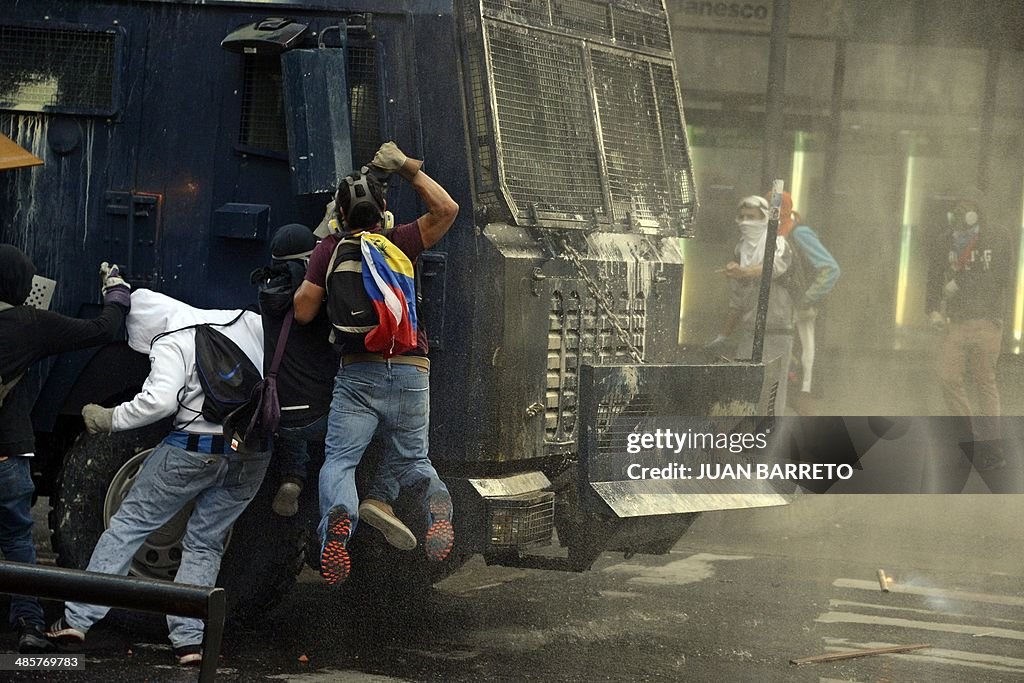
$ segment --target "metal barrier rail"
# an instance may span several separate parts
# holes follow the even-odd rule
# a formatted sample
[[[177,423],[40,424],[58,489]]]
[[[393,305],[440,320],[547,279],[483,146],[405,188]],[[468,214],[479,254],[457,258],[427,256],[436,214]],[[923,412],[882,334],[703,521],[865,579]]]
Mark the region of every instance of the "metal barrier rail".
[[[119,576],[76,570],[0,561],[0,593],[34,596],[47,599],[79,602],[172,615],[205,619],[202,661],[198,681],[206,683],[214,680],[220,653],[226,610],[226,594],[223,588],[185,585],[166,581]]]

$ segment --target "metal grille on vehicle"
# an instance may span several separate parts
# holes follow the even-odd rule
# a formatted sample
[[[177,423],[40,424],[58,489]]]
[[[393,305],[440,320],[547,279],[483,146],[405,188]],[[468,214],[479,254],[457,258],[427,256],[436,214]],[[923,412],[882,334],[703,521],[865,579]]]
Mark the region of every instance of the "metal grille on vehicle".
[[[564,295],[560,290],[553,293],[549,315],[545,413],[545,439],[550,443],[563,443],[575,438],[578,413],[578,375],[580,365],[631,361],[628,349],[614,330],[608,317],[593,300],[582,300],[579,291],[573,290]],[[631,297],[624,293],[615,299],[615,312],[621,323],[625,326],[634,344],[642,351],[645,337],[646,304],[642,294],[638,293]]]
[[[532,203],[539,210],[573,214],[582,206],[599,207],[603,204],[596,142],[594,137],[581,46],[509,29],[503,26],[493,25],[487,28],[498,116],[501,129],[501,152],[505,168],[505,184],[521,211]]]
[[[375,51],[372,45],[361,46],[350,43],[347,54],[347,72],[351,113],[353,164],[357,166],[369,162],[373,157],[380,143],[377,76],[378,72],[375,61]]]
[[[550,492],[531,492],[515,496],[488,498],[487,503],[490,521],[490,546],[502,548],[518,548],[522,549],[550,545],[554,526],[554,494]]]
[[[244,59],[239,144],[246,148],[286,155],[288,151],[281,76],[280,57],[265,57],[246,55]],[[353,164],[369,162],[380,143],[377,71],[375,63],[375,51],[373,45],[358,45],[350,43],[347,52],[347,66],[352,134]]]
[[[668,50],[670,45],[669,30],[666,12],[661,0],[644,0],[640,2],[611,2],[607,0],[483,0],[482,5],[485,15],[499,19],[541,27],[553,26],[571,30],[574,36],[585,37],[629,48],[642,48]]]
[[[670,69],[664,66],[659,74],[669,73],[667,82],[662,80],[660,88],[669,92],[659,92],[652,70],[655,65],[643,59],[593,49],[591,57],[594,69],[595,85],[614,216],[625,217],[628,212],[634,219],[653,221],[685,206],[690,198],[689,183],[680,183],[664,145],[666,136],[674,144],[681,126]],[[646,160],[641,164],[636,163],[637,158]],[[679,153],[679,143],[672,152]],[[685,158],[685,141],[681,149]]]
[[[684,234],[695,218],[696,198],[683,116],[674,74],[668,17],[660,1],[629,2],[586,0],[483,0],[462,5],[463,42],[473,147],[477,173],[477,200],[493,212],[489,220],[560,229],[643,230],[663,234]]]
[[[115,113],[119,99],[115,91],[116,73],[117,33],[113,31],[83,30],[0,25],[0,108],[26,111],[107,115]]]
[[[652,396],[635,395],[627,396],[606,397],[599,402],[596,410],[597,416],[595,427],[597,436],[598,453],[603,454],[607,453],[620,454],[630,434],[644,421],[654,414],[655,400]]]
[[[244,59],[239,144],[249,148],[286,154],[288,149],[282,89],[282,76],[279,56],[268,56],[245,55]]]

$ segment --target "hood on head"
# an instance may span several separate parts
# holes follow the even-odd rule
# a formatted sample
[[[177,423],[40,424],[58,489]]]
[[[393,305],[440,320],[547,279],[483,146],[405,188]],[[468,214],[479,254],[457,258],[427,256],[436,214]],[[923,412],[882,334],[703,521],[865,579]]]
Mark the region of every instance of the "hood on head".
[[[15,306],[23,304],[30,294],[32,286],[32,280],[36,272],[34,265],[29,257],[11,244],[0,244],[0,302]]]
[[[131,309],[126,320],[126,326],[129,346],[135,351],[148,354],[153,338],[162,333],[201,323],[228,323],[239,315],[240,310],[204,309],[196,308],[163,294],[147,289],[138,289],[131,293]]]

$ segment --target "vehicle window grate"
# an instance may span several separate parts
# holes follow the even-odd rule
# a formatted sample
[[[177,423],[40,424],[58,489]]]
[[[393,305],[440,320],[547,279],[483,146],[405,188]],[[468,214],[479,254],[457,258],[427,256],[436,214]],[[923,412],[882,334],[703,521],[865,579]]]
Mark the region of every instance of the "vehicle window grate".
[[[0,109],[77,114],[111,115],[117,111],[118,99],[115,91],[116,69],[117,33],[112,31],[59,28],[40,28],[0,24]]]

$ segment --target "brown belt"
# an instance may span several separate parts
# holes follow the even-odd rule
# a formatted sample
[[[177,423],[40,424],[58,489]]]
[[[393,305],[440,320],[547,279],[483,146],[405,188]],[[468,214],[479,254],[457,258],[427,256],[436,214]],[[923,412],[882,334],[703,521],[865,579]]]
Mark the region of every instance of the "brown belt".
[[[381,353],[361,353],[347,354],[342,357],[341,362],[342,367],[357,363],[372,362],[399,364],[402,365],[412,365],[423,369],[429,371],[430,367],[430,362],[428,358],[420,356],[404,356],[406,355],[393,356],[389,359],[385,359]]]

